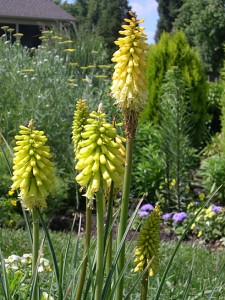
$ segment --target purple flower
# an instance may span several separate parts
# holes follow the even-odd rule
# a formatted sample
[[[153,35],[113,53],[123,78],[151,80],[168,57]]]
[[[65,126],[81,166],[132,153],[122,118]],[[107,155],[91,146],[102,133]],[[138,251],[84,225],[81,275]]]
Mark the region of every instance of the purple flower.
[[[222,210],[222,206],[219,206],[213,205],[211,211],[214,212],[220,212]]]
[[[185,219],[187,218],[187,214],[183,212],[177,212],[179,213],[175,213],[172,218],[173,220],[173,221],[177,222],[181,222]]]
[[[141,206],[140,210],[143,211],[149,211],[154,209],[154,207],[150,204],[143,204],[145,205]]]
[[[165,220],[171,218],[172,214],[173,213],[166,213],[162,215],[162,219]]]
[[[140,217],[144,217],[149,215],[150,214],[146,211],[139,211],[138,214]]]

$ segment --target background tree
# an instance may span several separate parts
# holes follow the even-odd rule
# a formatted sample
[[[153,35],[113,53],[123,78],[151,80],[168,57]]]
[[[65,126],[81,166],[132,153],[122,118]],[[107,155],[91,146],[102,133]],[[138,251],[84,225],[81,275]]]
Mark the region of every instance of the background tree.
[[[180,9],[177,19],[175,21],[173,29],[175,30],[182,28],[184,31],[191,46],[193,46],[197,49],[204,64],[207,74],[210,75],[210,79],[212,80],[219,75],[219,70],[222,66],[224,58],[224,54],[223,45],[225,41],[225,0],[186,0]]]
[[[158,3],[158,11],[159,17],[157,25],[157,29],[155,37],[156,41],[158,41],[160,37],[163,32],[171,32],[173,27],[173,23],[178,15],[179,9],[182,5],[183,1],[181,0],[156,0]]]
[[[119,36],[119,31],[123,22],[125,17],[128,17],[127,12],[132,9],[128,4],[128,0],[78,0],[71,4],[66,1],[64,2],[60,2],[61,7],[70,13],[76,18],[78,27],[83,27],[88,30],[94,30],[99,36],[103,37],[108,49],[111,55],[115,51],[116,45],[115,47],[114,42]]]
[[[160,102],[160,98],[162,91],[162,83],[167,70],[173,66],[177,66],[181,71],[183,78],[188,89],[190,104],[188,108],[193,117],[193,132],[192,141],[195,145],[199,145],[203,137],[203,133],[205,124],[207,85],[203,66],[197,53],[194,49],[190,47],[183,32],[181,31],[174,34],[163,33],[158,43],[151,46],[148,54],[147,69],[147,76],[149,95],[149,100],[146,108],[142,116],[142,120],[153,120],[156,124],[159,118],[158,114]]]

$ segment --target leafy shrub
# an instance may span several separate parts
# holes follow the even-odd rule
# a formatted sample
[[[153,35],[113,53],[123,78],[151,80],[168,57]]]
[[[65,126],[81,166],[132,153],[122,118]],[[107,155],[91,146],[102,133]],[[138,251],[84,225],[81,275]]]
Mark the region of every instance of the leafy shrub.
[[[224,185],[225,175],[225,158],[221,156],[217,155],[212,156],[202,160],[200,167],[200,168],[197,174],[201,179],[201,183],[206,193],[208,193],[213,190],[215,190],[220,187],[220,188],[218,192],[218,198],[224,205],[225,201],[225,189]]]
[[[138,129],[137,136],[135,141],[134,148],[134,156],[132,184],[132,191],[136,197],[141,197],[145,192],[147,195],[147,199],[153,203],[156,201],[156,192],[159,188],[162,181],[164,177],[164,165],[163,154],[160,148],[161,137],[159,131],[158,127],[150,123],[141,123]]]
[[[160,99],[162,91],[162,84],[166,73],[171,67],[175,66],[180,69],[190,97],[190,104],[189,108],[191,113],[193,113],[193,124],[194,128],[193,132],[192,141],[195,145],[199,145],[203,138],[203,134],[205,125],[206,111],[207,88],[206,79],[203,66],[197,53],[194,49],[190,47],[184,34],[181,30],[173,34],[163,33],[158,43],[151,46],[148,53],[147,72],[149,99],[147,106],[142,116],[143,120],[148,120],[146,119],[154,120],[155,123],[159,121],[159,113],[158,115],[161,100]]]

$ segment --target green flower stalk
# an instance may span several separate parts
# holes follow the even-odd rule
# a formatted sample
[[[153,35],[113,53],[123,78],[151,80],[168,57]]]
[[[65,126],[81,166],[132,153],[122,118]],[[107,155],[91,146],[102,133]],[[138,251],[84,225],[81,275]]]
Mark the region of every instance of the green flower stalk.
[[[11,187],[12,191],[18,188],[21,190],[19,195],[24,206],[32,212],[33,222],[33,239],[32,262],[32,274],[35,275],[37,265],[39,245],[39,218],[38,209],[42,209],[46,207],[46,198],[48,194],[54,187],[54,170],[53,163],[49,160],[52,156],[50,152],[50,147],[45,145],[47,139],[42,131],[35,130],[33,120],[30,120],[28,127],[20,126],[19,135],[15,136],[17,146],[14,149],[13,170],[13,175],[12,179],[14,183]],[[36,279],[34,283],[34,287],[32,295],[32,300],[38,300],[38,283]]]
[[[10,189],[14,190],[20,188],[20,198],[25,207],[32,211],[34,207],[42,209],[46,207],[46,198],[49,193],[54,187],[54,168],[53,163],[49,160],[52,156],[50,152],[50,147],[45,145],[47,139],[43,131],[39,131],[34,129],[33,121],[31,120],[28,127],[20,126],[19,135],[15,135],[16,143],[16,147],[14,147],[13,172],[13,178],[12,176],[13,183]]]
[[[120,219],[118,231],[118,246],[121,242],[126,229],[128,213],[129,197],[131,181],[132,162],[133,140],[135,136],[136,129],[140,112],[144,109],[147,99],[146,72],[146,62],[147,60],[146,53],[148,46],[146,42],[146,34],[143,32],[144,28],[138,25],[145,20],[137,20],[135,14],[129,11],[131,18],[125,20],[128,24],[122,26],[123,30],[119,33],[125,36],[120,38],[114,43],[119,46],[119,50],[115,52],[112,61],[116,63],[114,69],[113,80],[111,88],[111,95],[116,101],[115,103],[119,106],[124,117],[125,131],[127,136],[126,147],[126,162],[122,197],[122,201]],[[119,278],[124,266],[125,250],[125,245],[123,245],[118,261],[117,278]],[[121,300],[123,296],[123,277],[117,288],[116,300]]]
[[[145,20],[137,20],[135,14],[129,12],[131,19],[124,19],[129,25],[122,25],[124,30],[118,32],[125,36],[118,39],[115,44],[119,46],[119,50],[114,53],[112,61],[117,63],[114,68],[115,70],[113,74],[113,82],[111,87],[112,97],[116,99],[116,103],[120,108],[125,118],[126,130],[127,134],[131,137],[134,137],[139,115],[145,105],[147,100],[146,77],[146,59],[147,61],[146,51],[149,45],[145,42],[147,38],[143,27],[138,26]]]
[[[134,261],[136,265],[134,272],[138,272],[143,271],[149,264],[148,271],[144,276],[142,282],[141,296],[141,300],[147,299],[148,275],[153,276],[157,274],[158,265],[159,261],[160,234],[160,227],[161,219],[160,206],[156,205],[152,213],[147,217],[142,226],[139,234],[137,240],[137,247],[135,253],[136,257]]]
[[[76,109],[74,113],[74,116],[72,128],[72,140],[74,144],[74,152],[76,156],[78,149],[78,145],[80,141],[82,138],[81,133],[84,129],[84,125],[87,124],[87,120],[89,112],[88,109],[88,107],[85,100],[81,99],[76,103]]]
[[[79,147],[78,146],[79,143],[82,139],[81,133],[84,131],[84,127],[87,123],[87,119],[89,114],[89,110],[85,100],[81,99],[77,101],[76,108],[76,109],[74,113],[74,117],[72,127],[72,139],[74,146],[74,150],[75,156],[77,155]],[[91,236],[91,225],[92,213],[92,209],[89,205],[89,201],[86,197],[86,231],[85,246],[85,250],[83,256],[83,261],[81,269],[79,274],[77,286],[74,300],[80,300],[82,296],[83,287],[84,285],[88,261],[87,254],[89,248]]]
[[[93,199],[96,198],[97,222],[97,250],[96,273],[96,277],[95,300],[101,299],[103,283],[104,269],[103,257],[104,255],[104,212],[105,198],[103,195],[107,193],[112,181],[116,187],[121,186],[123,179],[125,160],[125,149],[123,145],[123,138],[117,135],[117,132],[113,125],[106,121],[106,114],[102,112],[101,106],[100,104],[98,112],[92,111],[87,119],[87,124],[83,126],[83,130],[81,133],[81,138],[77,146],[76,162],[77,160],[76,168],[80,173],[76,176],[76,180],[82,188],[86,188],[85,197],[89,199],[88,208],[91,208]],[[77,292],[76,300],[80,299]],[[81,274],[83,278],[83,272]]]
[[[89,199],[93,199],[96,192],[98,192],[101,185],[105,193],[110,186],[112,180],[116,187],[121,186],[123,179],[125,160],[125,149],[123,145],[123,138],[117,135],[116,130],[111,123],[106,122],[106,114],[100,111],[96,112],[94,111],[89,114],[86,125],[84,125],[84,130],[81,134],[82,139],[78,144],[78,149],[76,157],[77,162],[76,169],[81,172],[76,177],[76,181],[80,184],[82,188],[86,187],[86,192],[85,196]]]

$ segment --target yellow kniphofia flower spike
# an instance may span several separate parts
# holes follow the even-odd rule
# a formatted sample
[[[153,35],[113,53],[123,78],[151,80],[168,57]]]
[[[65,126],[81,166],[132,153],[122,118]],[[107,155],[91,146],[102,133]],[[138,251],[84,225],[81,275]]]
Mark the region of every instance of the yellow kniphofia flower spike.
[[[76,155],[78,148],[78,144],[79,142],[82,138],[81,134],[84,130],[84,125],[88,124],[87,123],[87,120],[89,113],[88,107],[86,101],[82,99],[81,99],[77,101],[76,106],[76,111],[75,109],[74,115],[72,127],[72,140],[74,144],[74,151],[75,155]]]
[[[134,272],[138,272],[143,270],[151,261],[148,271],[150,276],[154,276],[157,272],[159,256],[160,236],[160,229],[161,217],[160,208],[157,204],[151,214],[147,217],[142,226],[139,234],[137,240],[137,247],[135,253],[136,257],[134,261],[136,265]]]
[[[16,148],[14,146],[13,173],[11,190],[20,189],[20,198],[25,207],[31,210],[35,207],[41,208],[41,209],[46,207],[46,197],[52,190],[54,186],[54,170],[53,163],[49,160],[52,156],[50,152],[50,147],[45,145],[47,139],[45,136],[43,131],[39,131],[34,129],[33,121],[31,120],[28,127],[20,126],[19,135],[15,135],[16,143]]]
[[[119,106],[125,118],[125,122],[128,127],[128,122],[132,122],[135,127],[133,131],[135,131],[138,116],[145,106],[147,99],[146,72],[146,51],[149,45],[145,42],[147,38],[144,32],[144,27],[138,25],[145,20],[137,20],[135,14],[129,12],[131,19],[124,19],[129,25],[122,25],[123,29],[119,33],[125,36],[118,39],[115,44],[119,46],[119,50],[114,53],[112,61],[116,63],[114,69],[112,86],[111,87],[112,97],[117,100],[115,103]],[[128,135],[134,135],[132,129],[127,128]]]
[[[81,134],[82,139],[78,142],[76,157],[75,156],[77,163],[76,168],[79,172],[75,179],[82,188],[86,188],[86,192],[85,196],[89,199],[93,199],[96,192],[103,188],[104,192],[109,186],[112,180],[116,187],[120,187],[122,183],[123,179],[125,160],[125,147],[124,149],[122,138],[118,136],[116,130],[111,123],[106,122],[106,114],[99,109],[98,112],[92,111],[87,118],[87,124],[83,126],[83,130]]]

